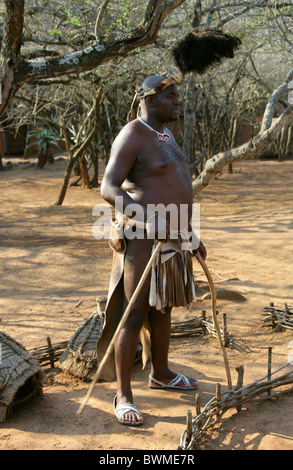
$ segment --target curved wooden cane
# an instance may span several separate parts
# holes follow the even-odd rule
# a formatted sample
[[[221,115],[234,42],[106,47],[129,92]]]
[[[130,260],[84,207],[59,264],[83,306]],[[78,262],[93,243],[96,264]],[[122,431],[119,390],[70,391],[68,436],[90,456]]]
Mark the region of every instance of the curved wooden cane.
[[[229,391],[232,389],[232,384],[231,375],[230,371],[229,364],[225,348],[223,342],[220,329],[217,318],[216,307],[216,293],[212,277],[206,264],[201,255],[197,252],[195,255],[203,270],[206,276],[208,281],[211,294],[211,300],[212,314],[214,326],[216,330],[217,336],[223,356],[226,372]]]

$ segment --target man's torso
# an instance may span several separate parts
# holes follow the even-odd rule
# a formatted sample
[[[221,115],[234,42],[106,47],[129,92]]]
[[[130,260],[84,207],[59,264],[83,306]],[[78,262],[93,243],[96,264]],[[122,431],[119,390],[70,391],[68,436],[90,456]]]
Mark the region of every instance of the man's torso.
[[[156,133],[143,128],[142,124],[136,121],[133,127],[133,138],[140,139],[139,151],[134,164],[123,184],[123,188],[131,197],[134,201],[145,206],[149,204],[162,204],[166,207],[170,204],[176,205],[179,210],[182,205],[188,208],[188,218],[190,219],[192,212],[192,205],[193,199],[191,178],[189,170],[188,160],[179,147],[171,133],[169,141],[160,141]]]

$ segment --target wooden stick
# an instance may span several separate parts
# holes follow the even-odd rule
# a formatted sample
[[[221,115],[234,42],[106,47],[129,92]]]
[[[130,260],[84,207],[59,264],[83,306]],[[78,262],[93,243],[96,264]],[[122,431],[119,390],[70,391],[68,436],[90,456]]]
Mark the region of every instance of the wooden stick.
[[[221,400],[221,385],[222,384],[218,383],[216,385],[216,397],[218,402],[222,401]],[[219,416],[219,414],[216,414],[216,416]]]
[[[195,256],[201,265],[208,280],[209,285],[211,293],[212,311],[213,320],[214,326],[216,330],[218,339],[223,355],[224,362],[226,371],[228,387],[231,391],[232,388],[232,383],[230,370],[227,355],[224,346],[220,329],[217,318],[216,307],[216,293],[213,281],[210,273],[206,264],[198,251]]]
[[[187,410],[186,423],[187,436],[186,439],[188,443],[189,443],[192,437],[192,414],[190,409]]]
[[[51,340],[49,336],[47,337],[48,351],[50,362],[51,369],[52,368],[54,368],[54,352],[52,346]]]
[[[238,374],[238,375],[237,386],[236,384],[235,390],[240,389],[242,388],[243,384],[244,371],[244,367],[242,366],[238,366],[237,368],[236,366],[236,370]],[[241,409],[241,405],[242,404],[236,406],[236,408],[237,412],[240,413]]]
[[[127,319],[141,289],[160,250],[164,242],[160,241],[153,252],[151,257],[135,290],[123,315],[112,338],[95,374],[93,378],[89,389],[82,403],[77,412],[78,416],[81,414],[89,399],[96,383],[99,379],[101,375],[102,370],[112,351],[117,338],[121,331]]]
[[[197,393],[195,396],[195,400],[196,412],[197,417],[201,412],[201,399],[200,394]]]
[[[224,346],[226,347],[228,344],[228,339],[227,322],[227,317],[225,313],[223,315],[223,338]]]
[[[272,347],[269,347],[268,350],[268,381],[272,380],[271,379],[271,372],[272,356]],[[269,388],[266,395],[271,396],[271,389]]]

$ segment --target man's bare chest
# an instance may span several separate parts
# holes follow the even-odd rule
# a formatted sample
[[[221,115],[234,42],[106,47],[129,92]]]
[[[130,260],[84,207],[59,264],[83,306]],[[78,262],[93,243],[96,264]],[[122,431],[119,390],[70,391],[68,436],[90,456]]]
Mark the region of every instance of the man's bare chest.
[[[186,171],[187,165],[187,159],[179,147],[173,139],[167,142],[156,139],[151,139],[142,148],[136,160],[136,165],[137,171],[143,171],[147,173],[157,174],[158,173],[166,173],[170,172],[175,173],[182,173],[182,171]]]

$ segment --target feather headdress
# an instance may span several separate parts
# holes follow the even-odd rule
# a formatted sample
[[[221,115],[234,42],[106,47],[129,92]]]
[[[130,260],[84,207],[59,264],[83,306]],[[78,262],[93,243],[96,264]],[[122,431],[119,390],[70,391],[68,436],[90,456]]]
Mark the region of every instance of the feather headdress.
[[[237,50],[241,44],[241,40],[234,35],[215,30],[208,30],[201,32],[197,32],[194,29],[176,44],[172,51],[177,66],[180,70],[183,76],[188,73],[195,72],[201,74],[205,72],[210,66],[220,62],[225,58],[233,58],[235,50]]]

